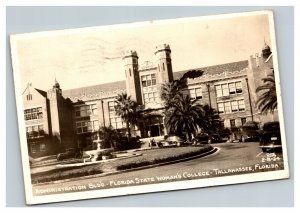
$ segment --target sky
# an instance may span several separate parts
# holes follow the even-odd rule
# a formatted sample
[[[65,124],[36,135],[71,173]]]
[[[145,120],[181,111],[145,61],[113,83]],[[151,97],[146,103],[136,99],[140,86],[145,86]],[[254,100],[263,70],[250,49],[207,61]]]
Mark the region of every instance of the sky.
[[[156,65],[154,52],[157,45],[166,43],[170,45],[173,71],[179,71],[244,60],[248,60],[250,56],[261,52],[265,42],[270,46],[269,24],[267,15],[252,15],[248,16],[212,19],[181,21],[173,21],[166,24],[154,21],[136,25],[129,24],[125,27],[98,27],[75,30],[54,31],[43,33],[35,33],[19,35],[16,44],[17,54],[12,56],[18,58],[18,64],[23,90],[29,82],[33,87],[47,91],[51,88],[56,78],[63,90],[112,82],[121,80],[125,80],[124,65],[122,59],[122,53],[127,50],[136,50],[138,54],[140,67],[146,60]]]

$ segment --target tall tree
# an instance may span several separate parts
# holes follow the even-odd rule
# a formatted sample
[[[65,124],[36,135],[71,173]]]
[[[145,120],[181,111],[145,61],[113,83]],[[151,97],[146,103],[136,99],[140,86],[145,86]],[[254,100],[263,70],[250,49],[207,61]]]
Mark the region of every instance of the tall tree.
[[[196,101],[198,100],[193,100],[187,95],[185,95],[181,94],[176,97],[176,101],[171,102],[168,111],[166,111],[166,125],[169,131],[169,132],[173,133],[180,134],[184,131],[189,141],[191,140],[192,133],[194,133],[197,131],[198,127],[202,128],[205,124],[206,125],[204,120],[203,119],[203,109],[201,105]]]
[[[137,111],[138,103],[133,100],[130,99],[132,98],[125,93],[121,93],[123,94],[119,94],[116,101],[117,105],[115,106],[116,114],[121,117],[124,122],[126,123],[126,127],[127,131],[128,141],[130,141],[131,136],[130,125],[135,125],[137,121]]]
[[[262,113],[266,113],[270,111],[273,112],[277,107],[277,101],[276,90],[274,74],[269,74],[267,77],[262,79],[264,83],[256,89],[256,93],[261,93],[258,98],[256,103],[258,108],[260,109]]]
[[[162,85],[161,92],[161,98],[164,102],[166,110],[168,110],[170,104],[175,100],[176,100],[177,96],[185,92],[184,91],[186,88],[187,90],[187,79],[191,79],[196,78],[202,76],[203,72],[204,71],[198,70],[191,70],[187,72],[180,78],[180,79],[169,82]]]
[[[208,133],[218,133],[223,130],[224,127],[221,121],[222,120],[217,111],[213,108],[206,104],[206,105],[203,106],[203,120],[205,121],[205,125],[203,127],[204,131]]]

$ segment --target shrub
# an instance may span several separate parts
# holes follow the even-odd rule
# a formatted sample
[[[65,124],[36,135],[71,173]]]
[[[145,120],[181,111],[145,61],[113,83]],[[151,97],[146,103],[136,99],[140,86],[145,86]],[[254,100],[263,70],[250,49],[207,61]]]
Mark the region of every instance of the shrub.
[[[118,170],[122,170],[136,168],[151,165],[177,160],[182,158],[186,158],[193,157],[211,150],[214,148],[211,146],[203,146],[205,147],[201,147],[201,149],[197,149],[193,151],[187,152],[182,152],[176,153],[176,150],[173,155],[172,150],[170,155],[160,155],[156,156],[153,158],[142,158],[138,160],[126,162],[120,165],[116,165],[116,169]],[[179,149],[177,148],[168,148],[174,150]]]
[[[65,169],[58,169],[50,172],[44,173],[40,173],[37,175],[32,175],[32,184],[43,183],[55,181],[60,180],[85,176],[97,174],[103,173],[101,172],[103,171],[97,168],[93,168],[87,167],[89,168],[85,168],[77,169],[69,171]]]

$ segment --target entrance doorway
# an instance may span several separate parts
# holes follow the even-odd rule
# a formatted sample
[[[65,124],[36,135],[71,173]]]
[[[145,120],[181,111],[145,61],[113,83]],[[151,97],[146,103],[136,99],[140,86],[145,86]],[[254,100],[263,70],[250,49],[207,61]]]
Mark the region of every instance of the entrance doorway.
[[[159,125],[153,125],[151,126],[150,127],[150,133],[151,135],[150,134],[151,137],[160,136],[160,130]]]
[[[163,121],[162,116],[153,116],[153,117],[146,119],[145,120],[142,124],[141,126],[142,126],[144,130],[141,132],[144,132],[144,134],[142,134],[142,137],[153,137],[160,136],[164,135],[163,126]]]

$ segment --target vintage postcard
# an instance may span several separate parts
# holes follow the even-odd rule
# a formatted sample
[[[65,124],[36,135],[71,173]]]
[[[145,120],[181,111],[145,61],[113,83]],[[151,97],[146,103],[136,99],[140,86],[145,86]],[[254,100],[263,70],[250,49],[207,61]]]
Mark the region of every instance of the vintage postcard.
[[[164,20],[106,26],[11,35],[10,39],[24,177],[27,204],[34,204],[172,190],[260,181],[288,178],[289,173],[281,95],[273,14],[271,10],[244,13]]]

